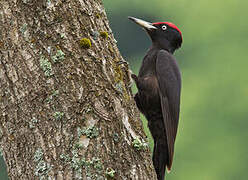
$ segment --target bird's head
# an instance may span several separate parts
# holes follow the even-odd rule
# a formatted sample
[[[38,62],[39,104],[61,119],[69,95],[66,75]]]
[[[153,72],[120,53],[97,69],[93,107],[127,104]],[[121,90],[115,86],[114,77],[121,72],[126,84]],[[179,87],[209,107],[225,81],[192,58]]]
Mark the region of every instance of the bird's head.
[[[181,47],[182,41],[182,34],[178,27],[172,23],[168,22],[159,22],[153,23],[147,22],[143,20],[137,18],[131,17],[127,17],[145,29],[149,35],[152,40],[153,44],[159,47],[160,48],[167,50],[172,53],[174,53],[175,50]]]

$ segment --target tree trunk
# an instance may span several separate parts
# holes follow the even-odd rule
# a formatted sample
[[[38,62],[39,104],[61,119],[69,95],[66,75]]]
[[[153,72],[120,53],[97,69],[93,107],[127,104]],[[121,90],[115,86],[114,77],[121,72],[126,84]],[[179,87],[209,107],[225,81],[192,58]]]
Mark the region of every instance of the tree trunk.
[[[8,172],[9,179],[61,179],[157,179],[151,162],[149,150],[144,141],[145,137],[139,115],[130,91],[130,77],[128,66],[119,53],[102,4],[101,0],[76,0],[72,1],[66,0],[57,1],[49,0],[9,0],[0,2],[0,129],[1,145]]]

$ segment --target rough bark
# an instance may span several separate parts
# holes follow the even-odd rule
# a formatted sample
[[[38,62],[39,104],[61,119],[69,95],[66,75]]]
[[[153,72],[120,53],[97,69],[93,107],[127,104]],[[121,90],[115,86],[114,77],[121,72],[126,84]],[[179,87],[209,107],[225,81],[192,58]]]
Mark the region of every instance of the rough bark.
[[[130,89],[130,77],[127,64],[122,58],[118,50],[101,1],[97,0],[61,0],[57,1],[49,0],[2,0],[0,4],[0,128],[1,146],[8,171],[9,179],[88,179],[145,179],[156,179],[151,160],[149,151],[144,142],[145,137],[140,119],[133,100]]]

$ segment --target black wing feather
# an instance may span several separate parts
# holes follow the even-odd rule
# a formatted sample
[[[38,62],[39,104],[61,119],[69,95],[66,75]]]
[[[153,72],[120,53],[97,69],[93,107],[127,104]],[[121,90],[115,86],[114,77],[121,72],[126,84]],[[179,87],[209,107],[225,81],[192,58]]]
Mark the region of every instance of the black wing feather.
[[[174,145],[176,137],[178,125],[179,118],[180,104],[181,79],[181,77],[179,69],[175,59],[171,54],[164,50],[160,50],[158,53],[156,61],[156,70],[159,86],[160,91],[161,105],[163,116],[166,133],[167,139],[168,148],[169,156],[169,161],[167,167],[169,171],[171,169],[174,151]]]

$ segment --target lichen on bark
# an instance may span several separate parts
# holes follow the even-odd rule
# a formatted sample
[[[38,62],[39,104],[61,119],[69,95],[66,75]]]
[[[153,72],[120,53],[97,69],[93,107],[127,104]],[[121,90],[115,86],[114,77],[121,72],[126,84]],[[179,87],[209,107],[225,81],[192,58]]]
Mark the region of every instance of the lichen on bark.
[[[148,148],[137,152],[132,143],[134,139],[138,138],[143,141],[145,137],[140,119],[129,86],[131,81],[127,62],[121,57],[111,30],[101,1],[90,0],[62,1],[51,1],[43,0],[39,1],[27,0],[15,1],[0,1],[0,109],[0,128],[2,133],[1,144],[10,179],[37,179],[41,178],[62,179],[84,179],[88,176],[94,179],[112,176],[116,179],[156,179]],[[77,41],[84,37],[90,40],[91,46],[85,50]],[[92,32],[104,32],[108,34],[107,38]]]

